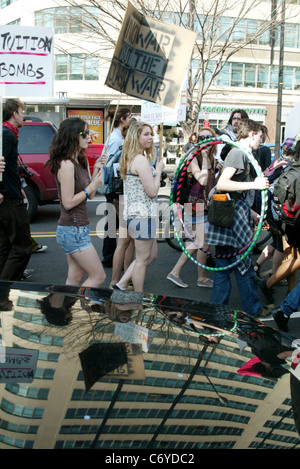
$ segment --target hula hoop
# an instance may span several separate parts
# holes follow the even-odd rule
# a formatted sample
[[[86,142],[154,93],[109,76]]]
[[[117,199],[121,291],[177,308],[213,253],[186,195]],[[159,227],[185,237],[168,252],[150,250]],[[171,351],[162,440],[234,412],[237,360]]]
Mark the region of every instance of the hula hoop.
[[[221,271],[228,270],[234,267],[249,255],[255,245],[263,226],[267,210],[267,189],[261,190],[261,213],[257,228],[253,237],[249,244],[241,249],[246,249],[242,254],[239,259],[227,266],[219,267],[209,267],[200,263],[189,254],[183,245],[175,226],[174,213],[172,207],[175,202],[177,205],[177,213],[182,224],[184,227],[184,223],[180,215],[178,209],[180,205],[177,201],[173,202],[173,186],[171,187],[170,200],[170,214],[175,236],[180,247],[187,257],[191,260],[198,266],[210,271]],[[263,174],[259,165],[251,153],[249,152],[238,143],[230,140],[221,136],[219,139],[213,137],[205,140],[204,140],[190,149],[182,158],[175,172],[174,179],[175,180],[178,173],[183,165],[186,161],[189,154],[198,147],[203,149],[213,145],[227,143],[239,149],[247,156],[254,168],[258,177],[263,177]],[[193,155],[187,162],[183,174],[184,174],[195,155]],[[179,189],[180,187],[180,180],[179,182]]]
[[[180,198],[179,194],[177,198],[176,204],[177,203],[177,209],[178,217],[184,230],[186,235],[191,242],[199,249],[203,252],[217,258],[231,258],[241,254],[242,253],[249,247],[250,243],[250,242],[245,246],[237,251],[233,253],[224,255],[216,255],[211,252],[204,249],[203,247],[199,246],[186,227],[186,226],[180,215],[181,213],[180,203],[177,202]],[[179,186],[180,188],[180,183],[184,177],[185,174],[188,166],[197,154],[199,151],[195,152],[191,158],[187,163],[182,173],[182,176],[179,182]],[[220,141],[215,141],[210,144],[212,145],[216,145],[214,144],[223,143]],[[206,148],[211,145],[204,145],[203,148]],[[201,148],[202,144],[202,143],[198,144]],[[171,218],[172,220],[173,211],[171,214]],[[202,147],[201,149],[200,151],[202,151]],[[181,167],[180,165],[179,170]]]

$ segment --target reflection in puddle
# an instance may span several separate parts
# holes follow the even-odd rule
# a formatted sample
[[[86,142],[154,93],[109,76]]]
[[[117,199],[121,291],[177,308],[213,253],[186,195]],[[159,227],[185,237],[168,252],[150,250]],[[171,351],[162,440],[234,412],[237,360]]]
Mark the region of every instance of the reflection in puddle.
[[[21,283],[10,285],[14,309],[8,312],[1,312],[2,359],[0,365],[0,439],[2,447],[39,448],[166,449],[170,450],[212,448],[292,448],[299,446],[299,380],[290,372],[295,350],[292,337],[229,307],[189,300],[136,293],[96,289],[78,290],[74,287],[50,286],[41,287]],[[18,364],[11,358],[16,350],[20,358],[36,353],[36,361],[31,361],[32,375],[27,383],[7,372],[8,367],[24,367],[24,359]]]

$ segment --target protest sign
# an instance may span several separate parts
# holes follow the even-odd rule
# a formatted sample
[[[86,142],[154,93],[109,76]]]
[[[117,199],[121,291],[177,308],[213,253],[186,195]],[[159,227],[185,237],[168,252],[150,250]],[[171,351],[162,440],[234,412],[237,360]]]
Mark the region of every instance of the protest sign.
[[[52,28],[32,27],[27,27],[7,25],[0,27],[0,96],[38,96],[42,97],[49,96],[53,97],[53,32]]]
[[[141,344],[144,352],[148,352],[149,347],[153,340],[155,333],[152,331],[144,327],[131,322],[125,323],[116,323],[114,333],[125,340],[130,343]]]
[[[180,91],[178,94],[175,107],[172,108],[147,101],[142,101],[141,110],[141,117],[142,121],[146,122],[153,125],[155,124],[162,123],[166,125],[176,125],[177,122],[182,122],[186,120],[186,105],[187,87],[187,83],[186,79],[185,79]]]
[[[0,383],[29,383],[33,381],[35,373],[38,356],[38,350],[33,350],[17,348],[4,347],[0,347]]]
[[[143,15],[129,3],[107,77],[105,84],[110,87],[126,94],[148,101],[171,107],[175,106],[179,90],[190,59],[196,38],[196,33],[178,26],[164,23]]]

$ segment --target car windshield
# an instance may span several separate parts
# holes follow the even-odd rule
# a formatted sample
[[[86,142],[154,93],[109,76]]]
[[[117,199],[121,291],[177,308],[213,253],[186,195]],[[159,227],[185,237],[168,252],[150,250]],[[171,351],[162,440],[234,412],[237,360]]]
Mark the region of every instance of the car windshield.
[[[53,127],[49,125],[36,125],[28,126],[24,125],[20,130],[19,137],[19,146],[18,146],[20,154],[33,154],[48,153],[51,142],[55,131]]]

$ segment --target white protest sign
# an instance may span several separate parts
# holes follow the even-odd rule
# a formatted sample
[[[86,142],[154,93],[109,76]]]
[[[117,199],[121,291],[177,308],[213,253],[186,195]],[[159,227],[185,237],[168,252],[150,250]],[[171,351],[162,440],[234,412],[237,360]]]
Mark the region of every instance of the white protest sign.
[[[130,343],[141,344],[143,352],[147,352],[149,347],[153,340],[155,333],[142,326],[140,326],[131,322],[125,323],[116,323],[114,333],[125,340]]]
[[[196,32],[174,25],[165,23],[143,15],[129,3],[127,9],[105,84],[107,86],[126,94],[148,101],[171,107],[175,106],[178,93],[190,60],[196,39]]]
[[[35,373],[38,356],[38,350],[31,350],[27,349],[4,347],[0,347],[0,383],[22,383],[26,382],[28,383],[33,381]]]
[[[175,107],[171,108],[169,107],[147,101],[142,101],[141,110],[141,120],[150,124],[156,124],[160,123],[167,124],[171,124],[175,122],[182,122],[186,120],[186,107],[187,87],[187,83],[186,79],[185,79],[180,91],[178,94]]]
[[[53,96],[53,32],[52,28],[33,27],[29,27],[6,25],[0,25],[0,94],[3,96],[16,96],[20,97],[29,96],[39,97]]]

